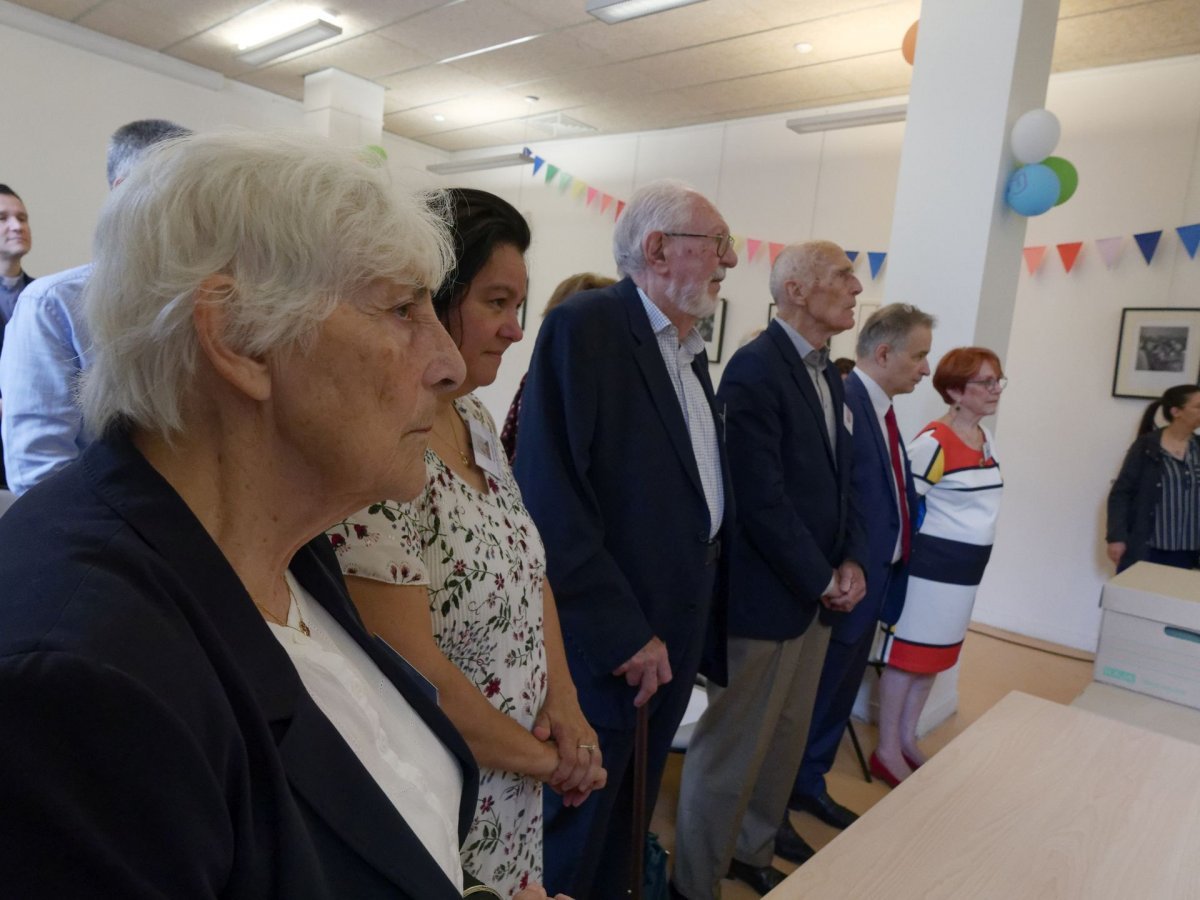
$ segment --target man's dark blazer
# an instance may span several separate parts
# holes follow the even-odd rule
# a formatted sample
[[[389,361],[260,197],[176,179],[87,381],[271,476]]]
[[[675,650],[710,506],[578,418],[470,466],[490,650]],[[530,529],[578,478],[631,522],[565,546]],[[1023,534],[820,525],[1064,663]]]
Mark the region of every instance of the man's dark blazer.
[[[0,885],[13,897],[350,898],[458,899],[459,894],[303,687],[295,669],[221,552],[181,499],[123,436],[94,443],[77,462],[23,496],[0,520],[0,766]],[[383,645],[368,636],[347,595],[332,550],[323,536],[300,549],[290,567],[297,579],[359,643],[462,766],[463,789],[458,811],[460,841],[471,823],[478,772],[465,743],[432,701]]]
[[[845,381],[845,404],[853,415],[854,429],[853,485],[864,527],[867,548],[865,561],[861,561],[867,581],[867,594],[850,613],[837,614],[833,626],[832,638],[843,643],[855,643],[879,621],[894,625],[901,614],[907,583],[907,565],[891,565],[900,526],[900,520],[887,438],[880,426],[867,389],[855,371]],[[906,491],[910,521],[914,536],[918,500],[911,470],[905,455]],[[900,453],[905,454],[905,444],[900,441]]]
[[[738,530],[732,547],[729,629],[731,635],[764,640],[788,640],[804,633],[816,613],[834,568],[848,559],[862,564],[866,546],[851,492],[852,446],[843,411],[843,387],[837,368],[828,364],[823,374],[833,399],[837,433],[836,460],[827,437],[824,415],[816,389],[794,344],[779,322],[773,321],[764,332],[732,356],[721,380],[717,399],[725,404],[729,453],[739,511]]]
[[[628,277],[614,286],[577,295],[548,314],[540,329],[522,401],[515,473],[547,549],[548,578],[555,594],[568,658],[583,708],[594,726],[634,728],[633,689],[610,673],[657,635],[666,643],[677,679],[694,675],[678,669],[683,655],[709,627],[709,673],[724,681],[724,579],[720,577],[712,604],[697,585],[704,584],[709,515],[686,424],[636,286]],[[733,515],[733,499],[722,445],[725,512],[721,537],[726,540]],[[706,354],[691,363],[710,403],[714,403]],[[715,413],[719,446],[723,443],[722,417]]]

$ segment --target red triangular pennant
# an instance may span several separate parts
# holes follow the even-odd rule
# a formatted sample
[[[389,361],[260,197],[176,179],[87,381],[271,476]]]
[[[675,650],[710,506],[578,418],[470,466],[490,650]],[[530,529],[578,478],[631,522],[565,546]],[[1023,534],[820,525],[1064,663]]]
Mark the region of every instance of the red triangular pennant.
[[[1027,268],[1030,275],[1034,274],[1040,265],[1046,251],[1046,246],[1024,247],[1023,254]]]
[[[590,206],[595,199],[598,193],[599,193],[597,189],[589,186],[587,189],[587,197],[585,205]]]
[[[1066,272],[1070,272],[1076,261],[1082,247],[1082,242],[1058,243],[1057,249]]]
[[[770,259],[772,266],[776,261],[778,256],[782,251],[784,249],[785,245],[781,243],[769,242],[769,251]]]
[[[601,201],[601,212],[604,213],[612,203],[614,198],[609,193],[603,193]]]
[[[625,201],[619,200],[618,199],[614,220],[618,219],[626,206]]]
[[[750,238],[746,238],[746,244],[748,261],[753,262],[761,247],[762,241],[758,239]]]

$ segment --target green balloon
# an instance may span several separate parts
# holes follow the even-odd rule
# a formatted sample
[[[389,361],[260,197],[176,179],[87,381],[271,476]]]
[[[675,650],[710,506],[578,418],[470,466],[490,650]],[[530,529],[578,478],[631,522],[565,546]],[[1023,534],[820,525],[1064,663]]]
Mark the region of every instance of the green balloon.
[[[1060,183],[1060,192],[1055,205],[1061,205],[1073,196],[1078,186],[1078,173],[1074,165],[1064,158],[1051,156],[1043,160],[1042,164],[1048,167],[1058,176]]]

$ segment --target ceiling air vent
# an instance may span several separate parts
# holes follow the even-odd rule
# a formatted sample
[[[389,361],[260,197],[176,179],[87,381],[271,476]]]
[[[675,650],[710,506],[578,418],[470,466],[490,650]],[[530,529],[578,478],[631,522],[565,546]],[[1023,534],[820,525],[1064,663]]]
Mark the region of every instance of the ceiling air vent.
[[[555,112],[529,117],[525,120],[531,125],[555,137],[568,136],[576,136],[596,132],[598,128],[560,112]]]

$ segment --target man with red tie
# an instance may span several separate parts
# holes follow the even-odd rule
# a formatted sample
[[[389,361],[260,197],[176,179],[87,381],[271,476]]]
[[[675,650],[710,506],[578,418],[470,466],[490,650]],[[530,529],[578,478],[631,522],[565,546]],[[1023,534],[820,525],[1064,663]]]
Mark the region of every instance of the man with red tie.
[[[892,404],[894,396],[910,393],[930,371],[927,359],[931,346],[934,318],[911,305],[896,303],[879,308],[860,328],[857,344],[857,367],[845,380],[845,404],[854,421],[852,485],[866,535],[866,596],[852,611],[836,615],[818,689],[805,752],[789,806],[810,813],[836,828],[848,827],[858,816],[828,796],[824,778],[832,765],[866,669],[877,621],[896,623],[904,601],[910,543],[915,528],[916,496],[903,441],[899,433]]]

